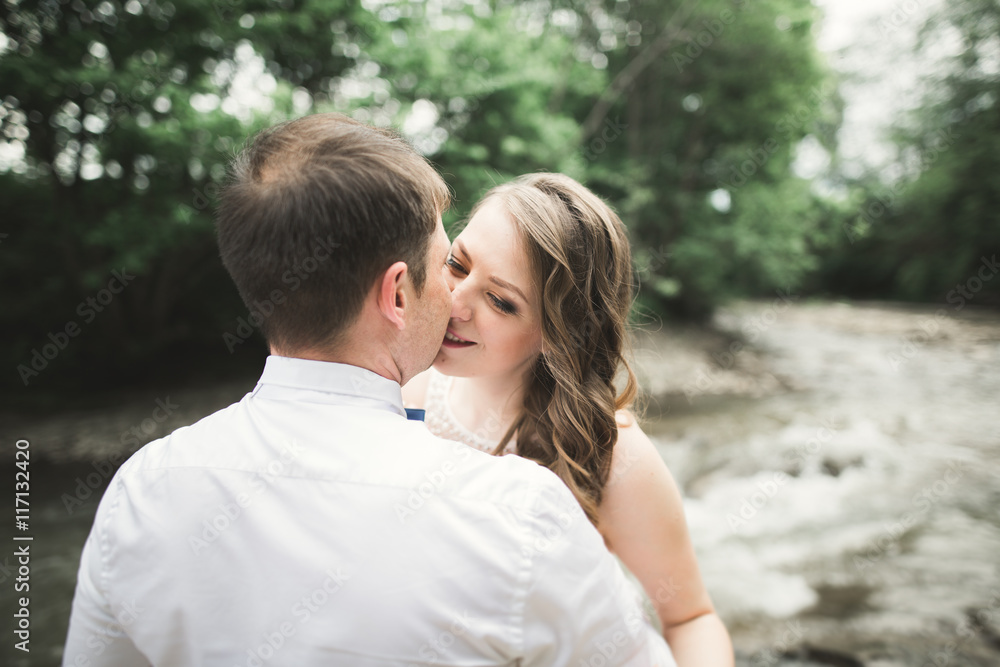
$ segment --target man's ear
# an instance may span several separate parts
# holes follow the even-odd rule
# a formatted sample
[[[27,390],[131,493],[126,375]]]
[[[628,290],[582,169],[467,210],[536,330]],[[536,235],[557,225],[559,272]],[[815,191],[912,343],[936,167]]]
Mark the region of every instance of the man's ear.
[[[379,310],[383,317],[394,326],[401,330],[405,328],[405,310],[408,306],[408,300],[403,287],[408,283],[408,268],[405,262],[399,261],[390,266],[384,273],[378,285],[377,302]]]

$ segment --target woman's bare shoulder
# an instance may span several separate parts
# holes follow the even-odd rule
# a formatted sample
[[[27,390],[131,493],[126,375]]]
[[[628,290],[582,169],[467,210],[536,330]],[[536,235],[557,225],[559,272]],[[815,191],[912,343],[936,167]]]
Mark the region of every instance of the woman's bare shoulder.
[[[633,476],[641,470],[648,472],[650,464],[666,467],[655,446],[640,426],[635,415],[627,410],[619,410],[616,414],[616,422],[618,426],[618,437],[612,454],[612,478],[619,479],[626,476]]]
[[[637,418],[631,410],[627,409],[620,409],[615,412],[616,423],[619,428],[619,435],[622,431],[632,427],[639,428]]]

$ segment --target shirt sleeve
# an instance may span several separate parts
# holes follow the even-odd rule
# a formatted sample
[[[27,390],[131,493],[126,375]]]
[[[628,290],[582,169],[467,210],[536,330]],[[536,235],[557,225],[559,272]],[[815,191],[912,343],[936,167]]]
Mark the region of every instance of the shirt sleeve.
[[[63,667],[148,666],[149,662],[136,647],[125,630],[129,624],[136,620],[135,610],[128,605],[118,610],[114,609],[102,587],[104,562],[102,556],[101,535],[108,504],[103,500],[96,515],[94,525],[83,549],[62,663]]]
[[[553,477],[550,484],[544,485],[539,495],[539,509],[531,523],[527,545],[521,555],[530,561],[528,583],[524,606],[523,637],[523,666],[626,665],[632,667],[676,667],[671,652],[662,636],[647,621],[636,592],[573,496],[558,478]]]

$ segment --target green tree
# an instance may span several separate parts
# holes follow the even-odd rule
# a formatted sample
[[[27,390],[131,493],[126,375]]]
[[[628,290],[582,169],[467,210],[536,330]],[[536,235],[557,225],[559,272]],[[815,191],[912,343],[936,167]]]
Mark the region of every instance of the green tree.
[[[404,104],[394,120],[399,124],[415,104],[432,109],[437,121],[416,144],[428,152],[455,191],[455,206],[450,220],[461,219],[486,189],[525,173],[542,170],[563,172],[586,180],[586,162],[581,153],[579,120],[588,101],[593,100],[607,85],[606,72],[575,56],[574,30],[553,20],[552,7],[529,4],[464,5],[442,16],[433,15],[428,4],[403,2],[398,4],[398,20],[391,22],[369,52],[382,64],[384,77],[392,83],[392,98]]]
[[[648,264],[639,267],[646,280],[645,296],[654,306],[689,315],[704,315],[726,298],[797,286],[814,264],[813,238],[821,222],[808,184],[794,177],[791,168],[797,144],[810,133],[829,141],[839,120],[827,74],[811,38],[816,9],[804,0],[716,2],[615,5],[612,23],[625,26],[617,47],[607,52],[613,85],[584,121],[584,145],[603,149],[590,170],[596,185],[618,201],[640,247],[652,250]],[[627,125],[620,140],[603,141],[612,126]],[[598,46],[612,42],[602,33]]]
[[[849,294],[947,302],[956,306],[969,302],[979,304],[1000,303],[1000,280],[991,280],[996,271],[994,257],[1000,253],[1000,72],[996,66],[996,55],[1000,50],[1000,3],[995,0],[962,0],[948,4],[924,27],[919,49],[935,49],[941,39],[960,38],[960,53],[946,62],[943,75],[927,78],[927,100],[895,133],[901,165],[907,169],[903,180],[891,184],[867,183],[858,214],[843,227],[849,243],[826,262],[826,283]]]
[[[7,141],[0,176],[0,194],[6,206],[0,242],[0,278],[8,292],[0,323],[5,333],[3,385],[29,389],[99,368],[103,375],[85,377],[91,385],[104,377],[117,378],[151,355],[209,346],[216,354],[222,350],[221,333],[242,309],[216,258],[211,215],[213,196],[231,154],[249,133],[275,119],[302,112],[331,95],[331,82],[355,66],[362,46],[371,40],[379,25],[353,0],[116,0],[22,3],[5,0],[0,7],[0,129]],[[115,270],[127,277],[128,286],[107,303],[86,301],[103,297]],[[80,331],[52,360],[39,359],[35,351],[53,353],[71,323]]]
[[[725,298],[797,286],[816,263],[815,241],[828,221],[806,183],[791,176],[791,165],[799,140],[812,133],[831,146],[840,115],[826,71],[813,43],[812,26],[816,11],[807,0],[716,0],[697,3],[579,3],[465,6],[445,15],[446,30],[413,3],[396,3],[397,27],[380,46],[381,59],[398,83],[392,96],[410,103],[433,103],[443,144],[431,155],[457,189],[459,218],[487,187],[521,173],[545,169],[563,171],[586,182],[615,205],[632,232],[645,302],[660,312],[666,309],[686,315],[704,315]]]
[[[232,152],[255,128],[308,111],[338,110],[370,123],[400,126],[443,172],[457,195],[448,223],[461,219],[487,188],[529,171],[562,171],[588,184],[615,205],[632,232],[644,303],[657,310],[702,316],[727,297],[795,287],[810,270],[828,219],[806,183],[791,174],[799,140],[813,133],[829,146],[838,121],[827,76],[811,40],[815,10],[807,0],[712,0],[653,3],[557,1],[550,3],[389,1],[363,7],[353,0],[111,0],[26,4],[5,0],[0,18],[0,128],[7,141],[0,154],[0,192],[10,211],[0,230],[0,275],[11,294],[0,324],[11,339],[4,347],[5,385],[24,389],[22,368],[71,321],[86,327],[28,386],[49,386],[99,367],[116,380],[148,369],[152,358],[183,352],[189,368],[194,354],[218,357],[239,315],[247,316],[215,257],[211,215],[212,199]],[[113,272],[125,269],[135,281],[85,323],[78,309],[104,290]]]

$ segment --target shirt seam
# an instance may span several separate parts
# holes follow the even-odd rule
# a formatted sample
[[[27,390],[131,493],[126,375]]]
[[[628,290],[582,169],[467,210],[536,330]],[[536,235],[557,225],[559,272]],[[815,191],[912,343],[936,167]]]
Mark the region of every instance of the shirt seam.
[[[110,524],[118,508],[121,496],[122,479],[116,475],[115,482],[114,497],[102,522],[101,529],[98,536],[101,555],[101,563],[100,582],[101,592],[110,605],[110,578],[109,573],[112,548],[110,542]]]
[[[513,626],[516,636],[516,644],[518,651],[519,661],[525,658],[527,653],[526,640],[526,627],[527,620],[526,613],[527,599],[531,584],[535,563],[532,546],[534,533],[531,527],[535,524],[529,519],[538,518],[539,514],[538,504],[540,495],[540,485],[536,483],[531,487],[532,501],[521,516],[524,541],[521,551],[521,561],[518,576],[518,582],[517,599],[514,606],[514,622]]]
[[[323,405],[353,409],[357,408],[389,413],[405,419],[405,409],[402,403],[397,403],[383,397],[378,397],[359,394],[350,394],[299,387],[276,385],[270,385],[285,389],[296,389],[313,392],[325,396],[359,398],[373,402],[368,405],[351,405],[329,400],[314,400],[297,396],[280,397],[259,395],[256,387],[250,396],[256,401],[268,401],[300,404]],[[261,383],[258,388],[265,386]],[[373,404],[377,400],[379,404]]]

